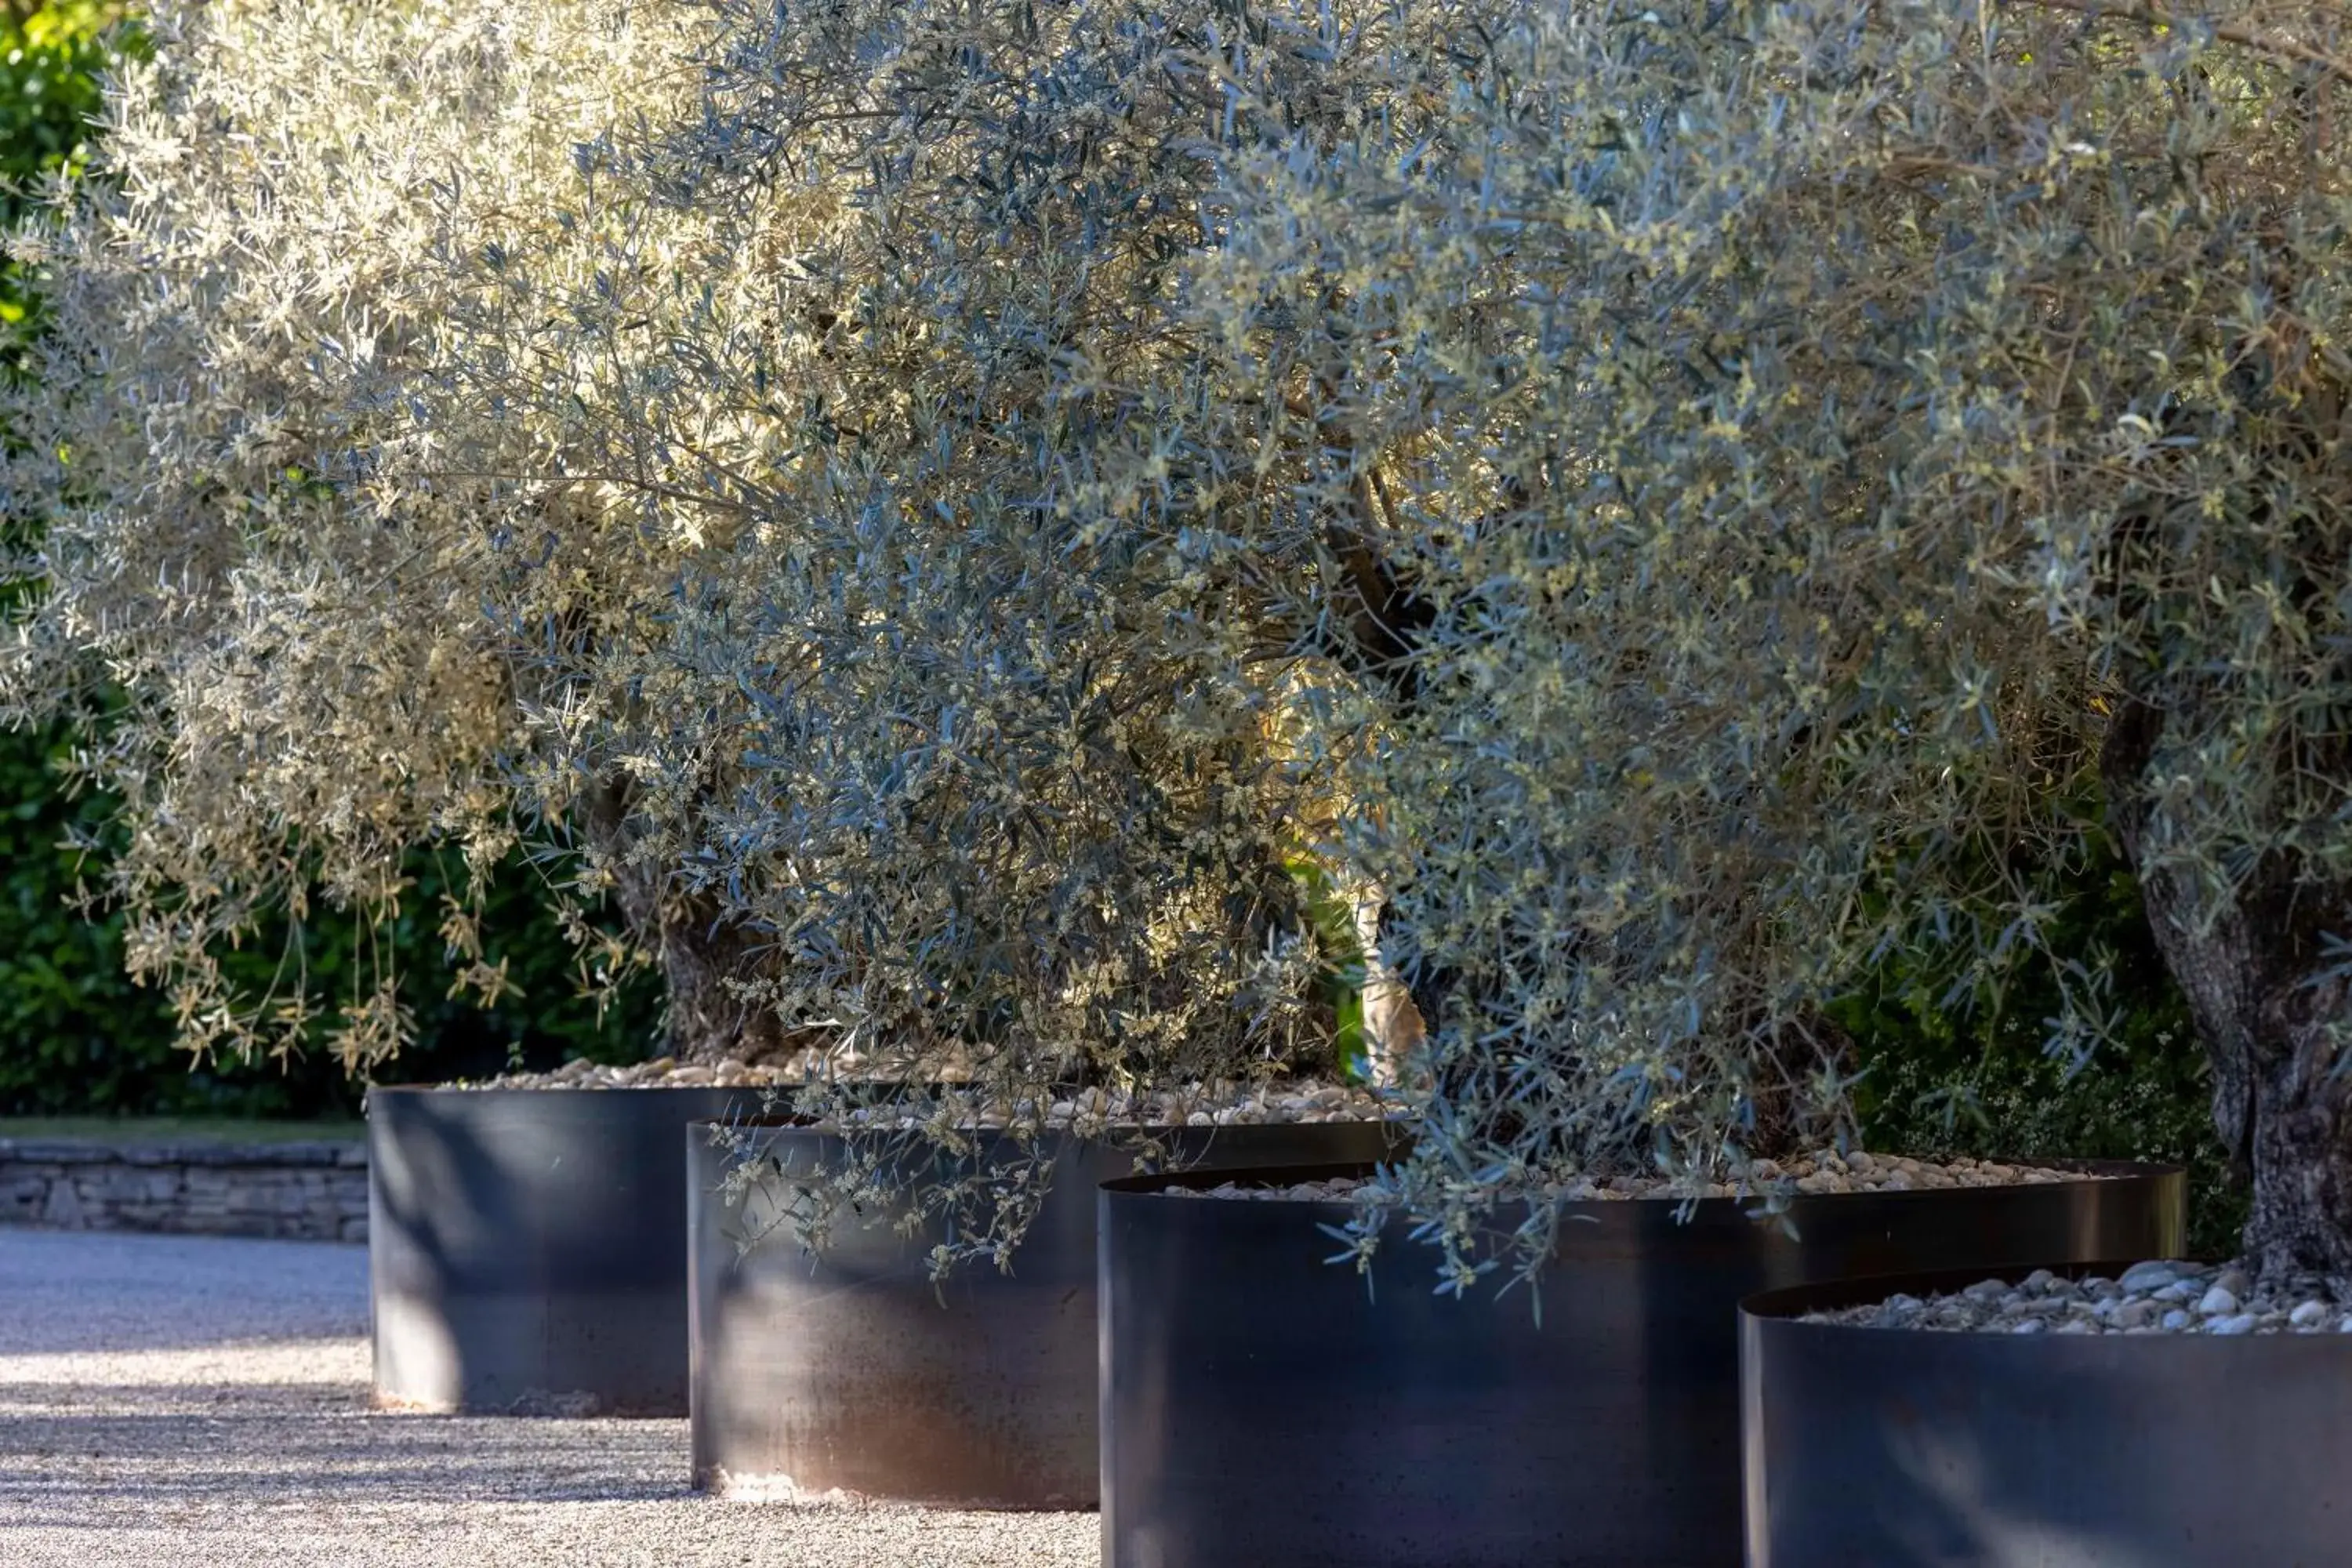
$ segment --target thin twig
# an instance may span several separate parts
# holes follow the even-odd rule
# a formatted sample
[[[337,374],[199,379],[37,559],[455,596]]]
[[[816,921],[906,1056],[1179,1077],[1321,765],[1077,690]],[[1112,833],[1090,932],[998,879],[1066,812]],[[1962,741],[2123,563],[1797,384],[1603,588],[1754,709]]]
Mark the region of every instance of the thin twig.
[[[2152,26],[2177,28],[2192,24],[2209,28],[2213,37],[2275,58],[2315,68],[2341,82],[2352,86],[2352,63],[2309,44],[2238,24],[2221,23],[2210,17],[2187,17],[2150,0],[2016,0],[2021,4],[2073,13],[2091,18],[2112,17]]]

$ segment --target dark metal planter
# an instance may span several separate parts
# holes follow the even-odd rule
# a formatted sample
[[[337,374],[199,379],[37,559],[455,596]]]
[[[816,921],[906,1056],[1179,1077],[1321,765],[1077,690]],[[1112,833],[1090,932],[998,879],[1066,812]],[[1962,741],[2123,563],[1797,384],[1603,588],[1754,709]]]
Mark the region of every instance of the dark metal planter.
[[[950,1507],[1091,1509],[1097,1500],[1095,1185],[1134,1170],[1132,1156],[1112,1148],[1064,1146],[1045,1197],[1009,1273],[968,1265],[935,1289],[925,1267],[937,1231],[902,1238],[884,1215],[861,1229],[839,1228],[814,1259],[788,1235],[773,1236],[739,1255],[738,1237],[764,1225],[770,1194],[731,1206],[718,1189],[739,1157],[695,1128],[688,1134],[693,1264],[693,1472],[696,1487],[725,1492],[785,1486]],[[1375,1159],[1388,1152],[1389,1131],[1374,1123],[1321,1123],[1176,1130],[1170,1135],[1181,1152],[1218,1164]],[[759,1131],[759,1153],[794,1172],[839,1159],[838,1138],[786,1127]]]
[[[2331,1568],[2352,1562],[2352,1515],[2342,1492],[2352,1466],[2352,1335],[2025,1335],[1895,1330],[1793,1321],[1805,1311],[1964,1287],[1984,1275],[1977,1271],[1883,1279],[1760,1295],[1743,1303],[1740,1326],[1750,1568]],[[2119,1262],[2052,1269],[2114,1277],[2148,1249],[2118,1250]]]
[[[677,1152],[686,1124],[758,1111],[762,1090],[710,1089],[471,1089],[377,1088],[369,1092],[370,1247],[375,1400],[381,1408],[575,1415],[685,1415],[688,1406],[686,1184]]]
[[[1103,1542],[1107,1568],[1733,1568],[1741,1544],[1737,1302],[1764,1287],[1887,1270],[1895,1260],[1986,1268],[2024,1258],[2177,1253],[2184,1226],[2184,1180],[2177,1168],[2097,1166],[2117,1178],[2043,1185],[1798,1197],[1790,1212],[1802,1239],[1748,1217],[1734,1199],[1702,1200],[1684,1224],[1669,1202],[1579,1204],[1543,1281],[1539,1325],[1523,1296],[1434,1297],[1432,1253],[1394,1230],[1374,1259],[1372,1296],[1354,1269],[1323,1262],[1335,1249],[1314,1226],[1345,1222],[1346,1204],[1170,1198],[1161,1190],[1192,1175],[1116,1180],[1102,1190]]]

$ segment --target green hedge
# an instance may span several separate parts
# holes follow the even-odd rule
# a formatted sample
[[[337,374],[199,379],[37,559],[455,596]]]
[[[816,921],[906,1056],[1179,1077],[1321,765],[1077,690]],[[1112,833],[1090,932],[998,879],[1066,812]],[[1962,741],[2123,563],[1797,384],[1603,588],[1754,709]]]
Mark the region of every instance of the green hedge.
[[[121,8],[93,0],[74,0],[68,4],[38,5],[26,12],[11,6],[0,29],[0,216],[13,224],[42,176],[76,158],[87,139],[88,121],[101,105],[98,77],[109,56],[109,44],[100,34]],[[24,320],[30,303],[14,265],[0,273],[0,321],[14,323]],[[117,38],[136,45],[135,37],[127,31]]]
[[[1856,1037],[1864,1073],[1859,1098],[1864,1142],[1870,1147],[1977,1157],[2126,1158],[2184,1163],[2189,1168],[2191,1248],[2207,1257],[2235,1254],[2247,1207],[2212,1128],[2207,1058],[2193,1032],[2185,1000],[2156,948],[2137,887],[2087,803],[2084,810],[2091,851],[2084,864],[2062,870],[2029,863],[2025,871],[2055,914],[2055,949],[2103,965],[2126,1022],[2120,1037],[2077,1065],[2045,1055],[2046,1022],[2060,1012],[2059,985],[2049,971],[2022,965],[2004,976],[1998,998],[1987,987],[1959,988],[1948,959],[1932,950],[1890,953],[1839,1010],[1839,1020]]]
[[[194,1114],[309,1117],[355,1112],[360,1090],[324,1050],[285,1063],[195,1065],[173,1043],[173,1021],[160,994],[133,985],[122,970],[120,917],[90,921],[70,906],[78,878],[78,855],[62,846],[74,830],[103,832],[108,805],[102,798],[67,799],[58,790],[51,762],[61,737],[0,734],[0,1114]],[[602,1020],[576,982],[572,949],[529,889],[528,868],[511,867],[492,894],[483,931],[488,961],[505,959],[517,988],[491,1010],[442,998],[446,975],[436,915],[441,886],[437,867],[423,859],[411,868],[418,887],[395,933],[394,952],[416,1011],[420,1043],[379,1076],[394,1082],[492,1074],[509,1067],[549,1068],[575,1056],[629,1061],[646,1055],[657,1027],[658,988],[645,977],[631,982]],[[311,928],[307,955],[312,973],[329,980],[354,964],[352,940],[328,919]],[[266,984],[280,943],[266,939],[231,957],[256,986]]]

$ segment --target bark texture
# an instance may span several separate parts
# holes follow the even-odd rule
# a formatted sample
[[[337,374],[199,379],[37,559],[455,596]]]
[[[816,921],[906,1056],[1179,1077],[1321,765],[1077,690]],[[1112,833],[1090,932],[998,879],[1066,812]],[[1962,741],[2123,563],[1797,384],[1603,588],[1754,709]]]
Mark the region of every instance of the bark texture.
[[[1425,1039],[1426,1028],[1400,973],[1382,957],[1380,945],[1381,915],[1386,906],[1385,895],[1375,887],[1359,888],[1352,901],[1352,918],[1365,976],[1361,991],[1361,1014],[1370,1080],[1375,1087],[1394,1088],[1404,1082],[1408,1062]]]
[[[658,921],[658,947],[667,991],[666,1024],[669,1052],[680,1061],[711,1065],[730,1058],[753,1065],[796,1056],[804,1041],[785,1029],[772,1008],[742,999],[727,983],[755,978],[761,965],[757,937],[738,925],[722,922],[698,900],[683,900],[662,910]]]
[[[602,857],[615,869],[614,898],[633,931],[656,952],[665,981],[667,1049],[679,1062],[711,1066],[730,1058],[751,1065],[791,1058],[808,1043],[763,1005],[744,1000],[730,984],[757,979],[763,963],[758,934],[722,918],[711,901],[676,890],[661,869],[635,864],[629,855],[629,790],[625,781],[611,780],[593,793],[585,804],[582,826]]]
[[[2352,1283],[2352,1076],[2337,1049],[2338,1033],[2351,1018],[2352,995],[2327,952],[2323,932],[2347,931],[2352,887],[2321,882],[2286,856],[2269,858],[2222,903],[2152,856],[2148,767],[2162,740],[2165,714],[2147,701],[2133,699],[2120,710],[2103,750],[2101,767],[2112,826],[2138,877],[2157,942],[2184,991],[2211,1063],[2214,1123],[2252,1198],[2244,1247],[2250,1262],[2262,1272],[2310,1270]]]

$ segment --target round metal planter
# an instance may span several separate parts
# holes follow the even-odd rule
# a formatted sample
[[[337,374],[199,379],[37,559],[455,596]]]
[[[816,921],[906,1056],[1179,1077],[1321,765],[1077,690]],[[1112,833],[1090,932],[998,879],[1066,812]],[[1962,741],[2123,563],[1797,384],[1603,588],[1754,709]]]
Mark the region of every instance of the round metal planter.
[[[375,1403],[383,1408],[560,1415],[685,1415],[688,1406],[686,1184],[677,1149],[686,1124],[757,1112],[762,1090],[721,1089],[475,1089],[377,1088],[369,1092],[370,1257]]]
[[[839,1160],[838,1137],[794,1127],[759,1131],[751,1158],[777,1162],[761,1184],[731,1205],[719,1185],[740,1156],[690,1129],[687,1153],[692,1188],[692,1452],[695,1486],[719,1492],[842,1492],[946,1507],[1085,1510],[1098,1500],[1096,1184],[1135,1169],[1132,1155],[1109,1147],[1066,1144],[1056,1157],[1053,1184],[1007,1273],[969,1265],[935,1288],[925,1261],[940,1232],[899,1236],[887,1214],[835,1232],[814,1258],[789,1234],[769,1235],[744,1251],[738,1242],[768,1227],[793,1173]],[[1181,1155],[1216,1164],[1376,1159],[1389,1152],[1390,1130],[1370,1122],[1170,1129],[1165,1135]]]
[[[1336,1249],[1315,1228],[1348,1219],[1347,1204],[1167,1197],[1168,1186],[1208,1184],[1190,1174],[1112,1181],[1102,1189],[1103,1563],[1110,1568],[1735,1568],[1742,1549],[1737,1303],[1763,1288],[1930,1263],[1984,1268],[2028,1258],[2168,1254],[2181,1246],[2186,1189],[2179,1169],[2100,1165],[2107,1179],[2027,1186],[1799,1196],[1789,1211],[1796,1237],[1726,1199],[1699,1201],[1682,1222],[1671,1202],[1618,1201],[1577,1205],[1541,1283],[1539,1321],[1526,1295],[1434,1296],[1432,1252],[1394,1231],[1374,1258],[1370,1279],[1324,1260]]]
[[[1976,1270],[1881,1279],[1760,1295],[1743,1303],[1740,1324],[1749,1568],[2316,1568],[2352,1562],[2352,1517],[2341,1491],[2352,1467],[2352,1335],[2003,1334],[1886,1329],[1798,1321],[1808,1311],[1968,1286],[1984,1275]],[[2115,1275],[2149,1251],[2124,1248],[2115,1263],[2051,1267],[2055,1273]]]

